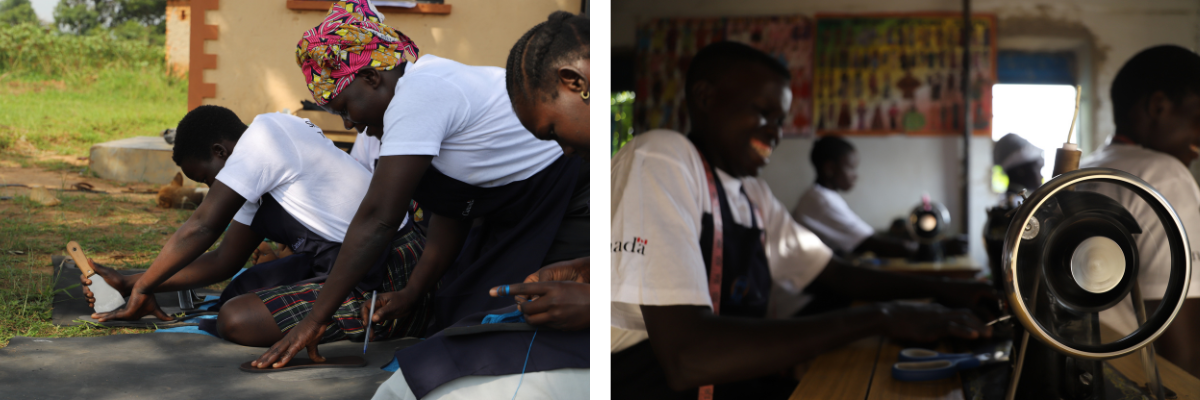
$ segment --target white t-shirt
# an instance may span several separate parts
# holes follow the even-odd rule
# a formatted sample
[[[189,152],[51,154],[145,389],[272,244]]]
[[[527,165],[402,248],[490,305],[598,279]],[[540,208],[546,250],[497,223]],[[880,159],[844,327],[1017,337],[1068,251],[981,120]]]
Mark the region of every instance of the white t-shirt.
[[[1164,153],[1144,148],[1139,145],[1109,144],[1102,147],[1081,161],[1080,168],[1102,167],[1125,171],[1142,179],[1162,194],[1181,220],[1188,235],[1192,259],[1195,263],[1200,250],[1200,189],[1186,166],[1176,158]],[[1135,239],[1140,257],[1139,283],[1146,299],[1162,299],[1170,273],[1170,255],[1163,228],[1143,226],[1143,233]],[[1116,190],[1117,186],[1109,184],[1097,184],[1086,188],[1113,197],[1128,210],[1140,224],[1144,225],[1159,219],[1145,202],[1128,190]],[[1129,332],[1137,325],[1131,304],[1127,300],[1121,305],[1101,313],[1101,321],[1112,326],[1120,332]],[[1187,298],[1200,297],[1200,276],[1194,268]]]
[[[526,179],[548,166],[564,153],[556,142],[539,140],[524,128],[516,116],[506,90],[504,68],[472,66],[426,54],[407,66],[403,77],[398,80],[394,95],[384,116],[384,130],[380,156],[407,155],[433,155],[432,165],[447,176],[477,187],[495,187]]]
[[[814,183],[812,187],[802,195],[792,214],[797,222],[813,232],[827,245],[840,251],[850,253],[866,239],[874,234],[874,229],[851,210],[847,203],[838,193],[819,184]]]
[[[350,223],[367,191],[372,176],[346,153],[335,146],[332,141],[324,136],[322,131],[308,120],[285,114],[270,113],[257,116],[240,138],[225,165],[215,178],[248,200],[233,218],[238,222],[250,226],[258,209],[262,195],[268,193],[293,217],[306,227],[327,240],[342,243]]]
[[[611,161],[612,197],[612,242],[611,300],[612,351],[619,351],[648,338],[639,305],[712,305],[707,286],[708,279],[700,246],[702,214],[712,213],[705,172],[698,152],[683,134],[666,130],[654,130],[634,137]],[[772,302],[776,301],[776,292],[784,291],[796,296],[821,272],[832,256],[831,250],[815,235],[795,222],[786,209],[773,195],[765,181],[754,177],[734,178],[719,169],[718,174],[733,214],[730,222],[749,227],[753,216],[746,197],[762,215],[757,225],[765,230],[765,248],[773,285]]]
[[[380,152],[380,140],[374,137],[366,135],[364,132],[358,132],[354,143],[349,154],[357,161],[365,167],[368,171],[373,173],[376,161],[378,160]]]

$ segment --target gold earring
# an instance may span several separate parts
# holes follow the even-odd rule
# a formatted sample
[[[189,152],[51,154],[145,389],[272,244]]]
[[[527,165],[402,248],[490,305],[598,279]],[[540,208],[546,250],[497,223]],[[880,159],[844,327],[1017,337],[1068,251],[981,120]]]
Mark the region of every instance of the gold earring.
[[[582,99],[586,100],[589,99],[590,95],[591,94],[587,91],[583,91],[585,92],[581,92],[581,95]]]

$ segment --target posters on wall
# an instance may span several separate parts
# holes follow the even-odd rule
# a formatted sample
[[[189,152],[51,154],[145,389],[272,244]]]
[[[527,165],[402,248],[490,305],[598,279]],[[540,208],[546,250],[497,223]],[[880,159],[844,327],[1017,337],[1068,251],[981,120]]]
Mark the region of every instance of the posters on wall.
[[[784,131],[785,135],[812,134],[812,49],[814,30],[812,20],[804,16],[774,16],[770,17],[704,18],[666,18],[652,20],[637,27],[637,79],[635,91],[635,128],[638,132],[659,128],[688,132],[689,127],[684,98],[685,71],[696,51],[709,43],[726,40],[745,43],[774,56],[789,69],[793,77],[791,84],[793,101]]]
[[[639,132],[659,128],[689,131],[684,95],[685,70],[698,49],[712,42],[728,40],[749,44],[774,56],[791,71],[793,100],[784,136],[810,136],[814,134],[962,134],[966,122],[961,82],[962,67],[961,14],[938,14],[844,15],[817,15],[816,20],[803,16],[704,18],[660,18],[639,25],[637,35],[637,71],[634,106],[634,129]],[[990,135],[991,88],[996,76],[995,16],[979,15],[972,19],[970,90],[974,134]]]
[[[813,97],[815,129],[822,134],[881,134],[901,132],[920,134],[962,134],[966,122],[962,86],[962,20],[959,14],[926,14],[873,16],[867,15],[831,16],[817,15],[817,32],[814,54]],[[972,126],[974,134],[990,135],[991,87],[995,80],[995,18],[988,16],[972,17],[970,56],[970,82],[967,93],[971,100]]]

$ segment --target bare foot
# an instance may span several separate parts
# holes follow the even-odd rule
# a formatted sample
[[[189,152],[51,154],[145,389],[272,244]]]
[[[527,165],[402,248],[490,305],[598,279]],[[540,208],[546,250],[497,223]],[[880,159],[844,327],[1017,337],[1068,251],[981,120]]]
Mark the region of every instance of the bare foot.
[[[280,251],[278,253],[279,258],[285,258],[289,256],[294,254],[292,250],[288,246],[284,245],[281,245]]]
[[[254,265],[276,260],[281,257],[271,248],[270,243],[262,242],[255,250],[252,256]]]

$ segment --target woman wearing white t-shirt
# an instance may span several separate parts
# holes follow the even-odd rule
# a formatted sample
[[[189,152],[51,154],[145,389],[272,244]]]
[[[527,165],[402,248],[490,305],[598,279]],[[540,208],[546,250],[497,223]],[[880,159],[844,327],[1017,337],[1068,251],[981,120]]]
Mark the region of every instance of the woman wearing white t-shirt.
[[[587,158],[589,92],[588,87],[590,24],[587,18],[558,10],[523,35],[510,52],[506,77],[508,92],[514,111],[525,128],[541,140],[555,140],[566,150]],[[519,395],[523,397],[531,392],[555,399],[587,399],[589,369],[579,368],[548,369],[528,374],[492,370],[458,378],[432,388],[419,382],[415,385],[406,377],[417,375],[397,361],[398,372],[382,384],[374,396],[374,400],[415,399],[420,392],[424,397],[450,400],[484,398],[508,391],[518,383],[523,383]],[[494,297],[514,296],[526,321],[535,327],[569,331],[585,330],[589,327],[590,281],[590,257],[582,257],[545,266],[527,277],[524,282],[501,285],[488,291]],[[455,368],[477,363],[486,364],[495,359],[523,359],[526,351],[546,352],[545,348],[531,349],[523,345],[535,340],[525,332],[489,332],[486,337],[467,342],[460,338],[435,335],[418,344],[396,353],[397,360],[412,359],[419,372],[427,369],[429,359],[455,358],[453,352],[471,355],[471,360],[454,359]],[[586,196],[571,204],[560,231],[571,231],[572,224],[586,227],[590,212]],[[583,228],[575,242],[586,245],[588,232]],[[586,343],[580,340],[578,352],[586,352]]]
[[[341,253],[312,314],[257,361],[256,365],[284,365],[301,349],[314,344],[342,292],[347,291],[386,245],[379,235],[396,227],[410,198],[418,201],[429,220],[429,240],[407,289],[381,296],[375,308],[375,323],[409,314],[416,300],[433,291],[435,296],[433,333],[471,315],[512,305],[512,299],[489,297],[488,290],[496,285],[521,281],[544,265],[560,260],[548,258],[571,199],[586,194],[579,157],[565,157],[557,144],[538,140],[527,132],[513,112],[505,88],[505,72],[502,68],[470,66],[431,55],[417,56],[417,46],[403,34],[384,24],[364,0],[336,2],[321,25],[306,32],[298,47],[298,61],[317,103],[355,123],[384,128],[380,156],[370,187],[348,231],[345,244],[348,251]],[[556,335],[544,331],[537,336],[538,342],[555,340]],[[586,256],[586,245],[582,254],[561,254],[564,260]],[[472,222],[483,217],[481,225],[472,230]]]
[[[95,315],[101,320],[135,320],[152,313],[164,320],[172,319],[157,307],[153,293],[199,288],[232,278],[264,237],[289,246],[293,255],[253,266],[232,280],[213,309],[220,309],[215,325],[202,324],[201,328],[235,343],[251,346],[272,345],[310,312],[339,252],[355,209],[367,192],[371,175],[323,135],[322,131],[306,119],[278,113],[258,115],[248,127],[231,110],[206,104],[191,111],[179,122],[173,158],[190,179],[208,184],[211,189],[206,199],[171,238],[145,274],[123,276],[105,268],[97,268],[108,283],[130,298],[123,308]],[[322,342],[341,339],[364,340],[366,328],[358,314],[371,291],[392,292],[404,287],[425,242],[424,233],[404,216],[398,229],[383,235],[390,245],[339,301],[330,325],[323,331]],[[428,322],[431,300],[427,295],[409,318],[374,327],[381,337],[402,337],[420,334]],[[215,251],[205,252],[224,232],[225,236]]]

